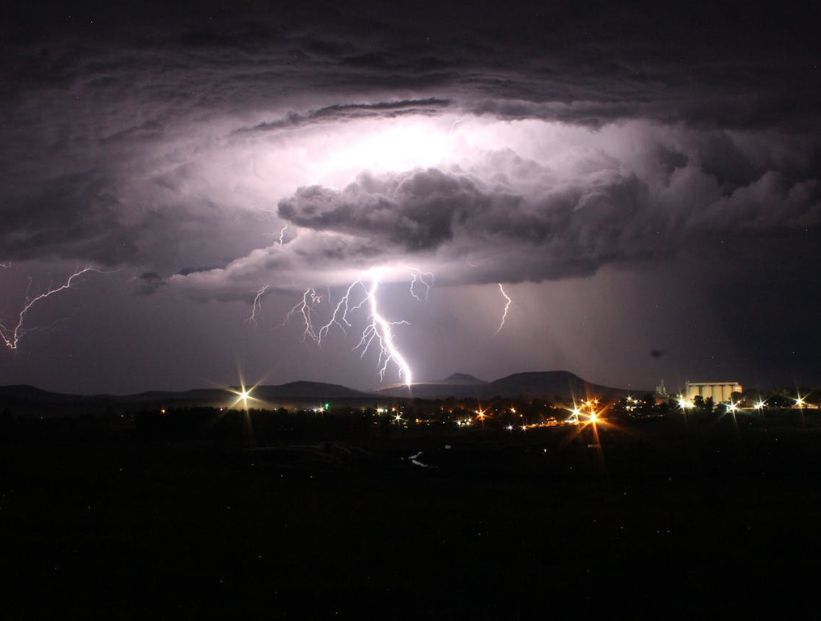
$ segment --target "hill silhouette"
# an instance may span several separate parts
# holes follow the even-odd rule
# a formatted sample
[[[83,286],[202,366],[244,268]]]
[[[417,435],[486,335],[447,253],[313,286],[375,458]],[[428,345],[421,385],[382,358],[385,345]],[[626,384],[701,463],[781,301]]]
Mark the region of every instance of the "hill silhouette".
[[[449,384],[470,384],[468,385],[487,384],[484,380],[479,379],[472,375],[461,373],[454,373],[440,381],[440,383]]]
[[[118,413],[156,407],[195,407],[199,406],[226,407],[236,402],[238,387],[195,389],[183,391],[150,391],[128,395],[76,395],[45,391],[29,385],[0,386],[0,411],[8,410],[15,414],[29,414],[47,416],[107,412]],[[317,382],[297,381],[279,385],[260,385],[253,388],[249,407],[262,407],[296,406],[328,400],[342,401],[349,404],[358,403],[372,403],[375,396],[340,385]]]
[[[603,386],[589,382],[568,371],[559,370],[542,372],[525,372],[513,374],[490,382],[485,382],[466,374],[456,373],[440,382],[414,384],[410,392],[406,386],[393,386],[379,391],[379,394],[399,397],[432,398],[490,398],[495,396],[511,398],[519,397],[569,400],[591,394],[607,398],[616,398],[628,393],[625,389]]]
[[[342,385],[308,381],[295,381],[280,385],[261,385],[254,387],[248,405],[253,408],[298,407],[313,407],[319,402],[332,401],[336,403],[354,406],[371,406],[379,400],[401,398],[441,399],[450,397],[487,399],[496,396],[510,398],[518,397],[569,400],[591,394],[606,398],[616,398],[626,394],[626,390],[591,383],[568,371],[519,372],[488,383],[469,374],[455,373],[438,382],[414,384],[410,392],[406,386],[391,386],[373,393],[362,392]],[[76,395],[45,391],[29,385],[0,386],[0,412],[8,410],[15,414],[50,416],[109,412],[113,414],[159,407],[227,407],[236,403],[238,387],[192,389],[183,391],[151,391],[129,395]]]

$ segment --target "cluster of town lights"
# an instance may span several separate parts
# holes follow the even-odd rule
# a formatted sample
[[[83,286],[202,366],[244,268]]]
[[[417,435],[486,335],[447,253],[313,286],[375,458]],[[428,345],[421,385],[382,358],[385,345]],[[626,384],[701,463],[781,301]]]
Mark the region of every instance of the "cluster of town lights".
[[[678,405],[681,410],[686,411],[694,408],[695,404],[692,399],[689,399],[682,396],[679,396],[677,400]]]
[[[574,402],[572,408],[567,408],[571,415],[563,421],[555,418],[536,423],[529,423],[523,420],[518,424],[508,424],[505,428],[509,431],[519,428],[523,431],[534,428],[562,425],[593,426],[606,422],[603,416],[606,409],[597,398],[589,398],[578,403]],[[238,389],[228,388],[235,398],[229,408],[233,409],[239,407],[247,412],[251,401],[258,401],[252,394],[256,386],[247,387],[242,380]],[[461,428],[472,427],[476,422],[483,423],[494,413],[480,406],[473,411],[473,415],[456,419],[456,425]],[[766,400],[759,398],[756,402],[745,405],[741,402],[731,401],[722,404],[726,412],[733,415],[745,409],[762,411],[768,407]],[[400,424],[405,422],[401,409],[377,407],[375,411],[377,415],[389,414],[395,423]],[[675,399],[679,409],[685,412],[697,408],[696,400],[680,395]],[[628,395],[625,399],[625,409],[629,412],[640,408],[642,401]],[[803,395],[799,394],[793,400],[793,408],[804,409],[810,407]],[[324,403],[312,410],[316,413],[325,413],[330,411],[330,403]],[[509,413],[524,418],[514,407],[509,407]],[[417,424],[421,421],[415,418]],[[165,409],[160,413],[165,414]]]
[[[573,408],[569,410],[572,415],[568,418],[568,422],[578,425],[595,425],[603,421],[603,409],[598,398],[594,398],[585,400],[578,404],[574,403]]]
[[[677,397],[677,404],[680,410],[687,411],[696,408],[694,400],[681,395]],[[726,410],[730,413],[735,413],[743,408],[741,402],[731,401],[725,403]],[[803,395],[798,394],[794,400],[793,398],[794,408],[803,409],[807,407],[807,403]],[[756,402],[752,404],[752,409],[762,411],[769,406],[764,399],[759,398]],[[630,402],[638,404],[638,400],[627,397],[628,406],[626,410],[631,411]]]

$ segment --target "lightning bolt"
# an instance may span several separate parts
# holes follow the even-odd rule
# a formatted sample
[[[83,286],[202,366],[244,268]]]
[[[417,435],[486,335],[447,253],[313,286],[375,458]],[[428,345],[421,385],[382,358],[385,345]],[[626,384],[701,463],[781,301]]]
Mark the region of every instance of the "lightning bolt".
[[[430,291],[433,285],[434,275],[428,272],[422,272],[416,269],[411,269],[411,278],[409,288],[410,295],[420,302],[423,300],[415,293],[415,285],[420,282],[425,288],[425,301],[428,302]]]
[[[379,312],[377,294],[379,280],[378,273],[374,272],[367,298],[370,306],[370,322],[363,331],[362,337],[354,350],[362,348],[361,356],[364,357],[371,345],[375,342],[378,348],[379,356],[377,365],[380,381],[384,380],[384,375],[389,363],[394,362],[397,366],[406,386],[410,387],[412,383],[412,372],[406,360],[396,347],[393,338],[393,325],[410,325],[405,320],[394,322],[387,321]]]
[[[364,357],[372,348],[378,352],[377,372],[381,382],[391,363],[396,366],[403,381],[409,388],[412,384],[413,374],[409,364],[395,343],[393,329],[396,325],[411,325],[406,321],[389,321],[380,313],[377,294],[381,282],[379,270],[371,270],[368,274],[369,278],[361,278],[350,283],[335,306],[331,303],[332,310],[328,321],[317,328],[314,322],[314,312],[317,306],[321,304],[321,298],[313,288],[306,289],[300,301],[292,307],[286,315],[283,325],[295,316],[300,316],[304,325],[303,338],[310,339],[319,345],[335,325],[345,334],[353,325],[350,318],[351,314],[367,306],[368,318],[359,340],[353,349],[360,352],[360,357]],[[411,272],[413,279],[414,275],[429,289],[432,283],[431,274]],[[415,293],[411,286],[411,294],[417,299],[421,300]],[[252,308],[252,318],[257,312]]]
[[[357,280],[350,284],[345,293],[341,298],[335,307],[328,322],[321,327],[317,333],[317,343],[320,344],[322,339],[334,325],[340,328],[343,333],[347,333],[346,328],[353,327],[348,318],[348,313],[353,310],[358,310],[363,305],[364,301],[352,307],[350,305],[350,301],[353,290],[358,286],[365,288],[361,280]]]
[[[258,290],[253,301],[252,306],[251,312],[247,320],[247,321],[256,325],[256,319],[257,313],[261,311],[262,307],[262,299],[267,292],[270,288],[270,285],[265,285]]]
[[[17,317],[17,323],[11,330],[0,322],[0,338],[8,349],[13,350],[17,350],[20,341],[26,332],[23,326],[27,315],[33,307],[47,298],[70,288],[74,280],[84,274],[91,271],[98,272],[100,271],[91,267],[86,267],[70,275],[62,285],[50,289],[32,298],[27,297],[24,305]]]
[[[303,340],[310,338],[315,342],[320,342],[316,332],[313,326],[312,309],[321,302],[321,298],[312,287],[304,291],[302,300],[293,306],[286,315],[283,325],[287,323],[292,316],[298,314],[303,318],[304,326]]]
[[[247,321],[256,325],[256,320],[257,314],[262,310],[262,299],[272,286],[268,284],[257,290],[252,305],[251,311]],[[278,244],[281,248],[285,242],[285,235],[289,225],[285,225],[280,230],[278,238]],[[292,309],[293,312],[296,309]]]
[[[506,301],[500,323],[497,329],[494,334],[498,334],[502,329],[505,325],[509,309],[512,302],[511,298],[507,295],[501,283],[497,283],[501,294]]]

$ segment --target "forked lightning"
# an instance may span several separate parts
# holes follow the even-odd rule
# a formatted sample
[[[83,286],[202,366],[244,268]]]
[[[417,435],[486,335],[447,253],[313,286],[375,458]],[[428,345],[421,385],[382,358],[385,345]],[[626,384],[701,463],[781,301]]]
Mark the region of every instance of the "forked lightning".
[[[100,271],[90,267],[86,267],[70,275],[62,285],[50,289],[32,298],[27,299],[23,307],[17,316],[17,321],[13,328],[9,329],[4,324],[0,323],[0,338],[8,349],[13,350],[17,350],[21,339],[26,332],[24,324],[27,315],[34,306],[51,296],[70,288],[75,279],[88,272],[95,271]]]

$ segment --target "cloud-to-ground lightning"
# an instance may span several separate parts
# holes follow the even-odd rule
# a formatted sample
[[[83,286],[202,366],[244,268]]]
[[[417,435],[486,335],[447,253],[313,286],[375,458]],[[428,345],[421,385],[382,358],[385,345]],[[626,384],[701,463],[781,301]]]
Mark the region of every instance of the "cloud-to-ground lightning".
[[[84,274],[91,271],[100,271],[90,267],[86,267],[70,275],[62,285],[52,288],[32,298],[27,298],[23,307],[18,314],[16,324],[10,329],[0,322],[0,337],[7,348],[11,350],[17,350],[21,339],[27,331],[24,328],[24,323],[27,315],[33,307],[47,298],[70,288],[74,280]]]
[[[512,302],[511,298],[507,294],[504,289],[502,283],[497,283],[501,294],[506,301],[500,322],[495,334],[499,333],[505,325],[509,309]]]
[[[280,247],[283,246],[285,239],[285,234],[288,228],[288,225],[284,225],[281,229],[279,234],[278,243]]]
[[[404,384],[410,387],[413,380],[413,373],[408,362],[395,344],[393,328],[398,325],[409,325],[408,321],[389,321],[380,314],[377,294],[381,281],[381,269],[373,269],[361,278],[350,283],[342,296],[334,306],[329,290],[327,298],[332,310],[327,322],[317,327],[314,320],[315,309],[323,300],[313,287],[305,290],[300,301],[292,307],[286,315],[283,325],[295,315],[300,315],[304,326],[303,339],[310,339],[319,345],[335,325],[345,334],[353,325],[349,317],[351,313],[368,305],[368,321],[353,351],[359,350],[362,357],[374,346],[378,351],[377,370],[380,381],[384,381],[385,373],[391,364],[396,366]],[[417,291],[419,286],[425,287],[425,301],[433,285],[434,274],[414,268],[410,268],[409,294],[419,302],[424,301]],[[504,328],[512,301],[501,283],[496,283],[505,302],[499,325],[495,331],[496,335]],[[261,299],[271,287],[267,285],[258,290],[253,300],[249,321],[254,323],[261,306]],[[365,295],[360,300],[358,292]],[[357,302],[352,298],[357,293]]]
[[[361,278],[350,283],[339,300],[333,305],[329,299],[332,309],[330,316],[327,322],[317,328],[314,323],[313,311],[323,300],[312,287],[303,292],[301,301],[294,305],[287,314],[284,323],[296,315],[300,315],[304,326],[303,338],[312,340],[319,345],[335,325],[344,333],[353,326],[349,317],[351,313],[366,307],[368,311],[368,320],[353,351],[359,350],[362,358],[372,347],[378,350],[377,371],[381,382],[390,364],[394,364],[397,368],[404,384],[410,387],[413,379],[413,374],[409,364],[394,342],[393,326],[410,324],[406,320],[390,321],[380,314],[377,293],[381,281],[380,270],[374,269]],[[411,270],[412,283],[410,290],[412,296],[420,301],[413,288],[413,282],[419,281],[429,290],[432,285],[432,274]],[[251,319],[255,318],[259,305],[259,298],[265,293],[266,287],[258,291],[252,308]],[[357,299],[352,298],[356,293]]]
[[[406,386],[410,387],[412,383],[412,372],[407,362],[394,343],[392,327],[396,325],[409,325],[407,321],[389,322],[381,315],[378,308],[377,291],[380,283],[378,273],[374,272],[371,281],[371,285],[368,291],[368,301],[370,308],[370,322],[366,327],[358,344],[354,349],[362,348],[363,357],[375,340],[378,348],[378,373],[381,381],[383,380],[388,364],[393,361],[397,366]]]

